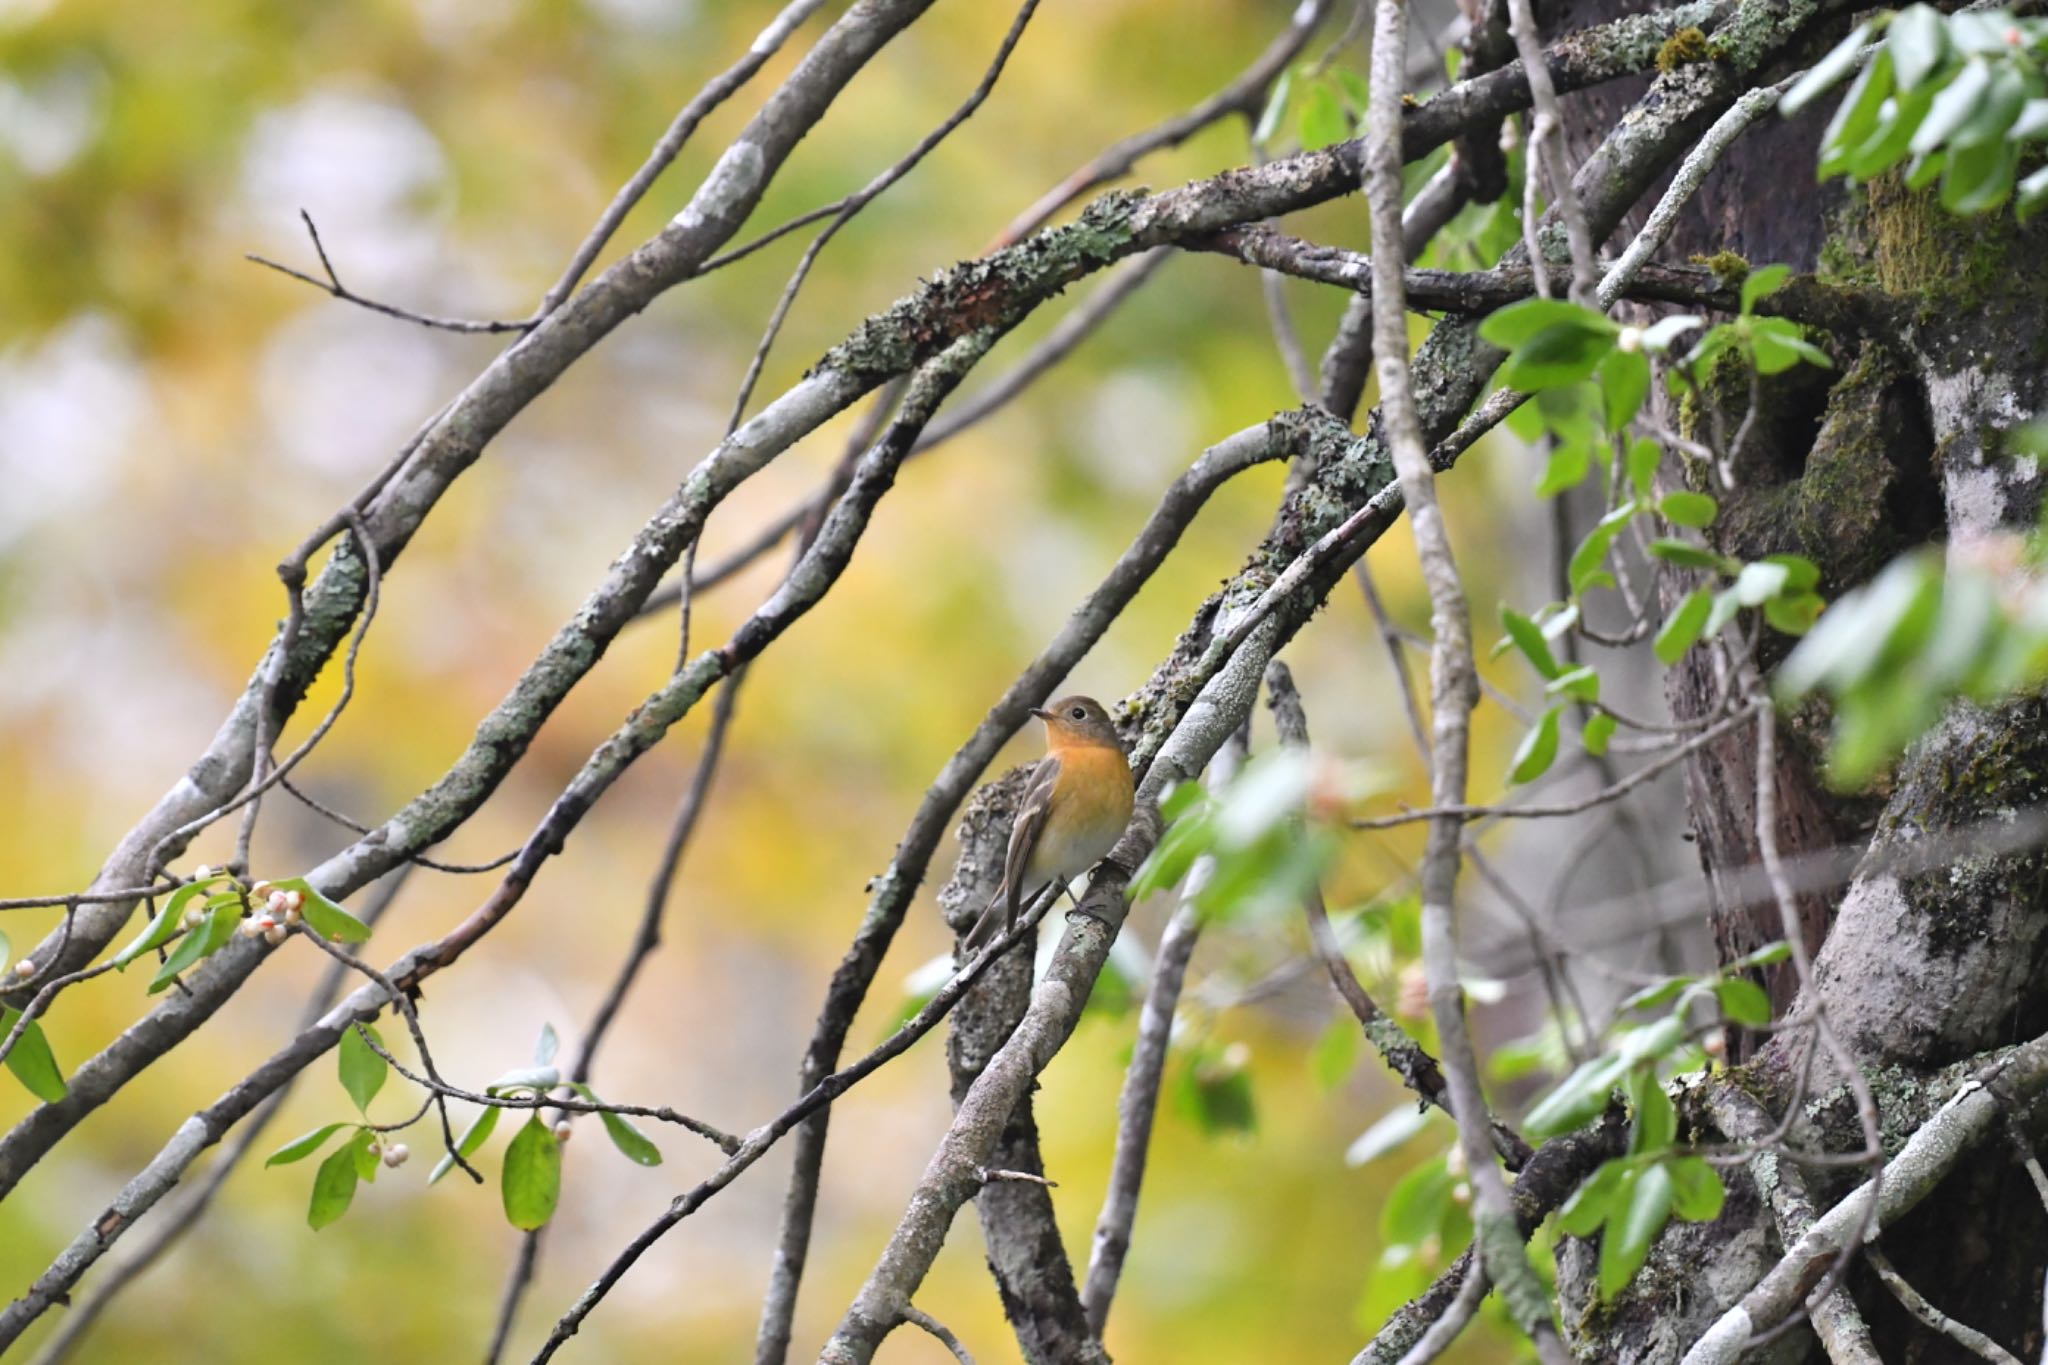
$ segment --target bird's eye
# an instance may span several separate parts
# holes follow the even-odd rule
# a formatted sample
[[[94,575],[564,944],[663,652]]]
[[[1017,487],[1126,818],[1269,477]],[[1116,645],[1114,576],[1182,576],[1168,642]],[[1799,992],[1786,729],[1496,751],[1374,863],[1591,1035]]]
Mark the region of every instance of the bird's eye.
[[[1070,714],[1071,718],[1078,721],[1086,718],[1086,713],[1085,708],[1077,706],[1070,709]]]

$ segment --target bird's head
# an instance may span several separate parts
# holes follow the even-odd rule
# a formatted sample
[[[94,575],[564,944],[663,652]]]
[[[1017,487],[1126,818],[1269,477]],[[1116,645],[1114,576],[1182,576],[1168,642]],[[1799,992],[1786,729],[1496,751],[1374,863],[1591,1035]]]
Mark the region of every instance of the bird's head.
[[[1105,708],[1091,697],[1072,695],[1060,699],[1042,708],[1033,708],[1032,713],[1047,725],[1049,743],[1055,748],[1071,744],[1122,746],[1121,739]]]

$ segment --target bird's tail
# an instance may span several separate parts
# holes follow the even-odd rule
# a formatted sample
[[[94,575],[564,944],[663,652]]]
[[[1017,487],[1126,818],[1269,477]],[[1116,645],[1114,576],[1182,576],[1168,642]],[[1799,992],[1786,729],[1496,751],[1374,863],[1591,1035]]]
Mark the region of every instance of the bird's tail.
[[[960,951],[963,960],[976,954],[1000,933],[1014,926],[1015,902],[1009,897],[1007,883],[999,886],[975,924],[961,940]]]

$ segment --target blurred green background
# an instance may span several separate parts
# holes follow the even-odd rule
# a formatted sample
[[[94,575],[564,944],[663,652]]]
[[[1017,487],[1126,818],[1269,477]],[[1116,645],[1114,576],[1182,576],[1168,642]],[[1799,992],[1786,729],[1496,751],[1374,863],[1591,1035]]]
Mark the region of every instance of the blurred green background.
[[[73,889],[205,744],[272,633],[284,603],[271,567],[496,351],[494,340],[432,333],[349,307],[242,259],[250,251],[316,269],[296,213],[310,210],[351,287],[433,313],[523,316],[685,98],[753,40],[771,6],[663,0],[379,0],[354,4],[7,0],[0,9],[0,785],[0,895]],[[1159,490],[1209,442],[1296,402],[1270,340],[1255,274],[1215,257],[1176,259],[1076,356],[1003,414],[906,469],[837,590],[751,670],[712,809],[689,853],[657,956],[597,1068],[607,1098],[673,1106],[743,1131],[785,1104],[823,986],[926,782],[1139,527]],[[375,821],[434,778],[651,509],[715,440],[803,234],[663,298],[584,361],[489,448],[398,563],[364,653],[358,697],[301,777],[321,798]],[[1379,1276],[1382,1205],[1396,1179],[1444,1146],[1441,1128],[1360,1169],[1345,1149],[1405,1098],[1371,1059],[1346,1059],[1296,915],[1219,928],[1198,953],[1189,1043],[1244,1044],[1257,1120],[1249,1131],[1207,1131],[1176,1098],[1192,1048],[1177,1055],[1109,1348],[1125,1361],[1345,1360],[1430,1262]],[[427,1191],[431,1125],[413,1131],[414,1164],[363,1190],[346,1220],[316,1235],[302,1221],[311,1167],[239,1170],[202,1226],[124,1297],[83,1348],[88,1360],[476,1359],[517,1241],[490,1192],[453,1178]],[[981,113],[834,241],[788,319],[755,405],[924,274],[979,251],[1016,212],[1108,142],[1180,110],[1234,77],[1284,24],[1292,5],[1251,0],[1048,0]],[[523,1062],[544,1020],[574,1042],[625,946],[707,716],[698,713],[610,794],[508,923],[426,993],[423,1016],[444,1074],[476,1086]],[[180,1123],[287,1037],[322,958],[286,950],[216,1020],[95,1115],[0,1207],[0,1291],[17,1294]],[[584,1328],[570,1359],[728,1361],[747,1358],[775,1236],[787,1155],[779,1151],[653,1249]],[[839,1103],[795,1352],[815,1351],[866,1274],[948,1118],[941,1045],[931,1039]],[[955,0],[884,51],[774,183],[756,228],[847,193],[904,152],[973,86],[1013,9]],[[663,1168],[629,1166],[587,1125],[568,1149],[565,1197],[508,1357],[522,1360],[575,1292],[717,1154],[657,1124]],[[1284,471],[1267,467],[1229,485],[1069,685],[1111,699],[1133,690],[1267,525]],[[444,857],[484,860],[518,843],[583,758],[671,667],[675,627],[666,619],[630,630]],[[1426,795],[1371,619],[1348,588],[1290,650],[1320,748],[1382,765],[1399,799]],[[1043,1078],[1039,1121],[1070,1253],[1085,1266],[1135,1012],[1095,1013]],[[1485,642],[1494,600],[1543,601],[1522,551],[1544,552],[1527,454],[1509,443],[1470,457],[1445,488]],[[985,1362],[1017,1357],[965,1215],[920,1300]],[[712,519],[707,562],[809,493],[840,453],[842,422],[751,479]],[[819,22],[713,117],[616,238],[607,261],[666,222]],[[142,978],[110,974],[64,996],[47,1029],[68,1070],[145,1009]],[[490,880],[416,873],[370,944],[382,962],[468,913]],[[931,903],[944,852],[852,1038],[863,1049],[885,1034],[914,973],[950,943]],[[1329,882],[1333,907],[1356,907],[1401,887],[1413,838],[1351,835]],[[258,872],[298,874],[347,838],[287,800],[271,800],[256,844]],[[1143,164],[1141,182],[1164,186],[1248,160],[1247,128],[1233,120]],[[699,601],[696,639],[718,641],[776,582],[780,552]],[[304,1079],[259,1151],[349,1112],[328,1060]],[[1394,613],[1419,628],[1427,611],[1400,532],[1372,555]],[[1479,790],[1494,791],[1519,727],[1494,705],[1477,720]],[[1304,234],[1362,246],[1365,215],[1354,201],[1306,217]],[[1289,287],[1312,354],[1330,334],[1341,300]],[[1167,905],[1139,906],[1123,957],[1141,969]],[[1527,1031],[1535,1013],[1516,994],[1480,1022],[1490,1037]],[[1056,319],[1055,307],[1004,345],[967,389],[996,374]],[[944,1360],[935,1341],[899,1330],[884,1360]],[[6,919],[19,951],[55,922],[40,911]],[[1507,1359],[1507,1338],[1481,1333],[1462,1359]],[[1394,951],[1372,973],[1391,1002],[1406,965]],[[0,1078],[0,1123],[27,1112],[26,1093]],[[292,742],[335,695],[329,675],[286,738]],[[395,1077],[374,1112],[395,1118],[415,1102]],[[220,858],[215,836],[180,865]]]

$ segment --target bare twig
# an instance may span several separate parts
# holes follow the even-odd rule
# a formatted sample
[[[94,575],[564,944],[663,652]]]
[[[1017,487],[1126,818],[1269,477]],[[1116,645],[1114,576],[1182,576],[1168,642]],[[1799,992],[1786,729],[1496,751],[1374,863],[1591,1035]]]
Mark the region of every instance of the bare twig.
[[[1592,234],[1575,186],[1564,143],[1564,125],[1530,0],[1508,0],[1510,29],[1530,87],[1533,114],[1526,150],[1524,225],[1531,268],[1535,271],[1540,294],[1550,293],[1536,205],[1539,186],[1547,185],[1549,196],[1564,223],[1572,267],[1570,298],[1585,306],[1592,306],[1596,275]]]
[[[935,1319],[913,1305],[906,1305],[903,1310],[904,1320],[919,1327],[940,1341],[962,1365],[974,1365],[973,1359],[956,1335]]]
[[[1467,606],[1435,493],[1434,476],[1411,386],[1402,267],[1400,108],[1407,13],[1402,0],[1380,0],[1376,15],[1365,173],[1373,257],[1373,341],[1384,429],[1432,602],[1432,793],[1438,807],[1464,803],[1470,715],[1477,691]],[[1459,981],[1453,896],[1462,842],[1461,819],[1448,815],[1432,822],[1422,868],[1423,957],[1449,1099],[1474,1192],[1473,1215],[1481,1268],[1499,1286],[1517,1324],[1529,1335],[1546,1365],[1561,1365],[1566,1357],[1553,1323],[1550,1302],[1514,1235],[1514,1210],[1492,1150],[1491,1123],[1468,1033]]]
[[[996,239],[995,246],[1018,242],[1044,226],[1055,214],[1084,195],[1127,174],[1140,159],[1154,151],[1174,147],[1215,122],[1236,115],[1255,120],[1272,82],[1300,53],[1328,13],[1333,0],[1302,0],[1293,12],[1288,26],[1236,80],[1183,114],[1112,145],[1070,175],[1014,219]]]
[[[966,99],[938,126],[901,159],[840,203],[829,224],[814,238],[783,289],[739,387],[728,421],[728,434],[737,429],[770,350],[797,295],[821,252],[837,232],[867,205],[910,172],[931,152],[978,109],[995,87],[1040,0],[1024,0],[983,77]]]
[[[824,0],[791,0],[761,32],[740,59],[712,80],[680,111],[634,176],[618,191],[554,285],[547,292],[535,314],[535,322],[553,312],[570,295],[624,219],[679,153],[704,118],[746,83],[780,49],[797,28],[824,6]]]
[[[320,262],[325,279],[254,253],[244,254],[246,259],[322,290],[336,299],[379,314],[433,329],[472,334],[524,333],[536,325],[538,318],[514,320],[471,320],[427,314],[386,303],[356,293],[341,283],[309,212],[301,207],[300,214]]]
[[[1881,1249],[1873,1246],[1865,1248],[1864,1257],[1896,1299],[1920,1322],[1993,1365],[2021,1365],[2019,1359],[1983,1333],[1944,1314],[1924,1298],[1896,1269]]]
[[[1162,934],[1118,1103],[1118,1124],[1108,1185],[1095,1228],[1088,1269],[1082,1296],[1090,1329],[1100,1338],[1119,1282],[1136,1217],[1171,1036],[1188,965],[1203,928],[1197,898],[1214,874],[1215,859],[1207,855],[1197,860],[1184,881],[1179,900]],[[1212,759],[1207,780],[1212,789],[1225,785],[1244,759],[1244,738],[1240,731]]]

